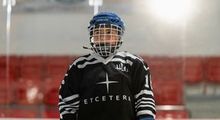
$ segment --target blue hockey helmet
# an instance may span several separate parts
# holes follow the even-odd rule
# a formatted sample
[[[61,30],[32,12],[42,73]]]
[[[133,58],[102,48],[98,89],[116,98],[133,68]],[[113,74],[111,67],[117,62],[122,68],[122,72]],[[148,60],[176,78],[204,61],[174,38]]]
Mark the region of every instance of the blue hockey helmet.
[[[125,28],[124,23],[120,17],[116,14],[111,12],[103,12],[99,13],[92,18],[89,24],[88,28],[90,35],[90,43],[92,47],[92,50],[99,54],[101,56],[105,58],[115,53],[121,45],[122,43],[122,38],[121,40]]]
[[[112,12],[101,12],[99,13],[92,18],[89,25],[88,29],[90,29],[92,26],[102,24],[113,24],[122,28],[123,32],[125,28],[123,20],[116,14]]]

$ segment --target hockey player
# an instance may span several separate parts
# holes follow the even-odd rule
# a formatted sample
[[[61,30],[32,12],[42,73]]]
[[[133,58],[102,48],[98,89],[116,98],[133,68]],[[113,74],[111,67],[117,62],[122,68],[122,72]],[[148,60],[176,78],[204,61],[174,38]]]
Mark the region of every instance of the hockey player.
[[[60,119],[63,120],[154,120],[156,112],[155,107],[155,103],[152,88],[149,68],[141,58],[127,52],[119,52],[118,49],[122,43],[122,36],[125,29],[123,21],[115,13],[107,12],[101,12],[93,17],[90,22],[88,29],[90,34],[90,40],[92,53],[80,57],[74,61],[65,75],[64,79],[61,84],[59,95],[59,103]]]

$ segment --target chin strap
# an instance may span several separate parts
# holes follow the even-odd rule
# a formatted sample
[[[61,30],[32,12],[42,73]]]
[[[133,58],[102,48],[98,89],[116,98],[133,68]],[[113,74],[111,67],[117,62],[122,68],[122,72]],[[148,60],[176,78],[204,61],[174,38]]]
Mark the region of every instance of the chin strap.
[[[83,49],[93,50],[93,48],[89,47],[83,46]]]

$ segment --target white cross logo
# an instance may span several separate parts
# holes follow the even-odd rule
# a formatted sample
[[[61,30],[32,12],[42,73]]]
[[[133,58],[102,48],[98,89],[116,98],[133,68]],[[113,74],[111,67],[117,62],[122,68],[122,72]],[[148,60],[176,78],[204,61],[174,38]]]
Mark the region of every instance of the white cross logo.
[[[102,82],[98,82],[97,84],[106,84],[107,93],[109,93],[109,84],[116,83],[118,83],[118,81],[109,81],[108,74],[106,72],[106,81]]]

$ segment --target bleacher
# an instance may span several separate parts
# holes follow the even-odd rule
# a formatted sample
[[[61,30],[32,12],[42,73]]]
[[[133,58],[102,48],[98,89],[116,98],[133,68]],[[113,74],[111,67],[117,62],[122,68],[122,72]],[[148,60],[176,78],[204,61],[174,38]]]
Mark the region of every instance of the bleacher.
[[[1,97],[0,102],[0,117],[17,117],[40,118],[58,118],[59,116],[57,107],[58,101],[58,93],[60,82],[63,78],[66,71],[74,58],[69,56],[10,56],[10,63],[9,70],[10,72],[8,80],[10,81],[6,82],[6,60],[5,56],[0,56],[0,69],[1,73],[0,80],[0,90],[1,88],[0,97]],[[8,108],[8,112],[4,110]]]
[[[0,56],[0,117],[35,118],[59,118],[57,103],[58,103],[58,92],[60,83],[66,71],[76,56],[10,56],[9,73],[7,76],[6,71],[6,56]],[[146,56],[142,56],[144,60],[148,63],[151,71],[156,104],[157,106],[157,119],[163,119],[168,118],[185,119],[190,118],[190,110],[186,108],[185,95],[187,94],[184,89],[187,86],[198,87],[203,92],[197,94],[207,94],[207,90],[213,89],[212,95],[218,94],[218,86],[220,83],[220,57],[187,57],[183,58],[179,57]],[[7,77],[10,81],[6,81]]]

